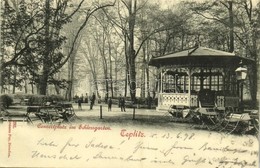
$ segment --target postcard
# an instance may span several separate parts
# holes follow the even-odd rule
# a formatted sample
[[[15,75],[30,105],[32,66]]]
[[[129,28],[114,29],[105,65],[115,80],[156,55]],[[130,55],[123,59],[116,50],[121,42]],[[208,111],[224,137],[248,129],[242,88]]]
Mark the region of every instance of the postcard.
[[[260,4],[255,0],[228,1],[176,0],[75,0],[71,1],[67,0],[3,0],[1,4],[0,77],[0,167],[76,167],[99,168],[173,168],[259,168],[259,81],[258,77],[259,47]]]
[[[112,167],[180,167],[203,167],[207,168],[212,167],[246,167],[258,167],[258,158],[259,154],[257,137],[250,135],[235,135],[204,130],[199,130],[193,129],[189,126],[185,126],[178,124],[162,124],[158,126],[156,123],[149,125],[142,125],[138,119],[131,121],[123,121],[119,124],[113,124],[102,121],[97,114],[97,122],[88,122],[65,124],[52,124],[40,123],[33,125],[29,125],[25,123],[13,121],[1,123],[1,167]]]

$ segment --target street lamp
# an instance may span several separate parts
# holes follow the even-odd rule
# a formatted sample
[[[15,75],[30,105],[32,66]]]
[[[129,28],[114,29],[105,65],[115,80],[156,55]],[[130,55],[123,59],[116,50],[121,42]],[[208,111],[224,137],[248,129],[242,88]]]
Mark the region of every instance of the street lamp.
[[[241,82],[240,83],[240,90],[241,88],[240,93],[240,108],[242,112],[244,111],[243,96],[243,81],[246,79],[247,75],[247,68],[246,68],[242,66],[242,62],[240,62],[240,66],[235,70],[237,79],[237,81]]]

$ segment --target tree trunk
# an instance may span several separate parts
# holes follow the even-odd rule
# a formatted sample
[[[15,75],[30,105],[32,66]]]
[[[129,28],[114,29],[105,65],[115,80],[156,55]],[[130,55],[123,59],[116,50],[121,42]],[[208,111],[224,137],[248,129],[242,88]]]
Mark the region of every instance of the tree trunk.
[[[147,85],[146,83],[147,87],[146,85],[147,89],[147,96],[149,99],[149,101],[151,96],[150,95],[150,77],[149,70],[148,61],[150,60],[149,55],[151,54],[147,53],[147,55],[146,60],[147,60],[145,65],[146,75]],[[147,46],[146,50],[149,51],[150,47],[149,49],[150,45],[149,41],[146,42],[146,48]]]
[[[50,29],[49,31],[50,17],[50,0],[45,0],[45,22],[44,20],[45,26],[45,41],[44,39],[45,45],[45,49],[43,63],[43,71],[40,77],[39,89],[39,93],[42,95],[46,95],[47,87],[48,76],[49,70],[48,66],[49,62],[50,46],[50,44],[51,46],[49,37]]]
[[[117,88],[116,93],[115,91],[115,95],[113,93],[113,96],[117,96],[119,95],[117,94],[119,90],[119,84],[117,83],[120,83],[116,80],[118,80],[117,74],[118,72],[117,73],[118,69],[118,65],[115,61],[115,69],[114,67],[115,73],[114,71],[115,76],[115,80]],[[116,54],[116,59],[115,59],[116,61],[118,57],[117,56],[117,51]]]
[[[146,73],[147,85],[147,96],[149,99],[150,95],[150,80],[149,82],[150,78],[149,73],[149,68],[147,65],[146,69]]]
[[[55,89],[57,95],[60,95],[60,87],[56,84],[54,85]]]
[[[134,103],[135,102],[136,94],[136,76],[135,65],[135,61],[134,59],[130,57],[130,69],[129,67],[130,71],[129,70],[130,74],[130,93],[131,99]]]
[[[145,90],[146,92],[145,83],[145,78],[146,80],[145,76],[146,66],[145,67],[146,61],[145,57],[146,57],[145,45],[142,47],[143,51],[143,55],[142,66],[142,70],[141,85],[141,97],[144,98],[145,98]]]
[[[66,93],[65,99],[69,101],[71,101],[72,97],[72,91],[73,81],[69,81],[68,87]]]
[[[251,43],[247,41],[246,44],[247,49],[249,49],[251,58],[252,58],[256,61],[250,67],[249,65],[249,70],[248,74],[249,78],[249,85],[251,98],[252,102],[252,106],[257,107],[257,96],[258,88],[259,68],[259,64],[257,52],[257,28],[255,23],[256,22],[252,20],[252,13],[253,15],[252,6],[252,0],[250,0],[249,3],[249,5],[247,5],[247,1],[244,1],[244,5],[250,24],[250,34],[248,39],[251,39]]]
[[[249,85],[252,102],[252,104],[255,108],[256,107],[257,101],[257,70],[258,72],[257,67],[256,63],[252,64],[249,68],[249,73],[248,71],[249,77]]]
[[[75,56],[76,55],[72,54],[68,62],[68,86],[66,92],[65,99],[71,101],[73,96],[72,93],[73,84],[74,82],[73,83],[74,75],[74,67],[75,61],[74,63],[75,57]]]
[[[127,95],[127,91],[128,87],[127,89],[129,79],[128,66],[127,67],[125,71],[125,86],[124,90],[125,88],[124,97],[128,96]]]
[[[104,75],[105,79],[105,86],[106,90],[105,97],[105,102],[107,102],[109,95],[109,89],[108,74],[108,66],[107,61],[105,55],[105,41],[103,36],[103,38],[102,54],[103,62],[104,73],[105,77]]]
[[[134,4],[132,4],[132,0],[130,0],[129,3],[129,56],[129,64],[130,88],[130,93],[131,99],[134,103],[135,102],[136,96],[136,78],[135,63],[135,59],[136,55],[134,48],[134,33],[136,12],[137,8],[136,10],[137,1],[135,0],[134,0]]]
[[[31,91],[33,95],[34,93],[34,85],[32,81],[31,83]]]
[[[233,8],[233,3],[232,1],[228,1],[229,7],[228,6],[229,18],[229,31],[230,41],[230,45],[229,52],[233,52],[234,50],[234,23]]]
[[[183,29],[182,28],[181,39],[181,50],[184,50],[184,44],[185,34]]]
[[[107,69],[104,69],[105,77],[105,86],[106,90],[105,95],[105,102],[107,102],[109,95],[109,86],[108,77],[107,72],[108,74]]]
[[[28,88],[27,79],[24,80],[25,84],[24,87],[25,93],[26,95],[28,91],[27,86]]]
[[[14,78],[13,85],[13,89],[12,93],[15,94],[16,85],[17,79],[17,67],[15,64],[14,69]]]
[[[110,66],[109,64],[110,68],[110,85],[111,89],[110,87],[111,91],[111,97],[113,97],[114,96],[113,91],[113,77],[112,72],[113,74],[112,68],[113,70],[112,63],[112,58],[111,54],[112,55],[111,50],[111,46],[110,42],[111,44],[110,38],[109,36],[109,43],[108,41],[109,49],[109,62]]]
[[[46,71],[43,73],[44,74],[40,76],[39,90],[39,94],[42,95],[46,95],[47,91],[47,86],[48,74]]]
[[[94,83],[95,89],[94,93],[95,91],[97,95],[97,98],[100,98],[100,95],[98,89],[97,77],[96,73],[92,72]]]
[[[249,80],[251,97],[253,106],[256,107],[257,105],[257,93],[258,89],[257,84],[259,76],[258,75],[258,68],[259,68],[257,64],[257,53],[256,36],[257,38],[255,31],[253,31],[252,34],[252,43],[251,56],[255,61],[249,69]]]
[[[125,41],[124,39],[125,54],[126,62],[125,79],[125,88],[124,97],[128,96],[127,95],[127,89],[129,78],[129,60],[128,56],[129,57],[128,53],[128,49],[127,36],[127,32],[123,32],[125,36],[124,37]]]

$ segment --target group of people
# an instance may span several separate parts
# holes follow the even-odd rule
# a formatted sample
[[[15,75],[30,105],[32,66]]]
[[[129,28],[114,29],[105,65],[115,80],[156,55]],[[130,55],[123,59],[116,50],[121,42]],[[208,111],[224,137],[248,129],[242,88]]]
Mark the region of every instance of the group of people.
[[[82,103],[84,103],[82,102],[88,103],[88,96],[86,92],[85,101],[83,101],[84,99],[83,95],[82,93],[81,97],[76,97],[77,95],[74,97],[77,98],[78,108],[78,109],[82,110]],[[92,110],[96,99],[96,96],[93,92],[93,94],[90,98],[90,110]]]
[[[125,109],[125,101],[124,96],[123,98],[120,94],[119,103],[119,107],[121,108],[121,112],[126,112]],[[110,96],[107,103],[108,105],[108,111],[111,111],[112,107],[112,100]]]
[[[75,98],[77,98],[78,108],[78,109],[82,110],[82,104],[83,102],[88,103],[88,97],[86,93],[85,101],[84,102],[84,98],[82,93],[81,97],[78,97],[76,94]],[[126,111],[125,108],[125,100],[123,96],[122,98],[121,94],[118,101],[119,101],[119,107],[121,108],[121,112],[125,112]],[[90,110],[92,110],[96,100],[96,95],[93,93],[91,97],[89,98],[90,102]],[[107,101],[108,107],[108,111],[111,111],[112,109],[112,99],[110,96]]]

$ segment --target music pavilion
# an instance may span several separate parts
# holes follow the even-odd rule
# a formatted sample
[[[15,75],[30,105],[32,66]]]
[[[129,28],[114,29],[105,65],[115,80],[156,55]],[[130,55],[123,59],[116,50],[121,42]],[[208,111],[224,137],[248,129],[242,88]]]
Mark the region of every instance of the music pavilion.
[[[166,110],[169,109],[170,105],[183,106],[191,108],[195,108],[199,106],[198,94],[201,92],[209,92],[214,94],[216,106],[219,108],[224,108],[228,106],[238,107],[240,99],[239,79],[237,79],[236,70],[243,62],[243,66],[253,63],[253,60],[244,57],[238,56],[234,53],[231,53],[204,47],[196,47],[191,49],[158,57],[152,57],[148,65],[157,67],[160,72],[160,77],[158,91],[158,105],[157,109],[161,110],[162,109]]]

